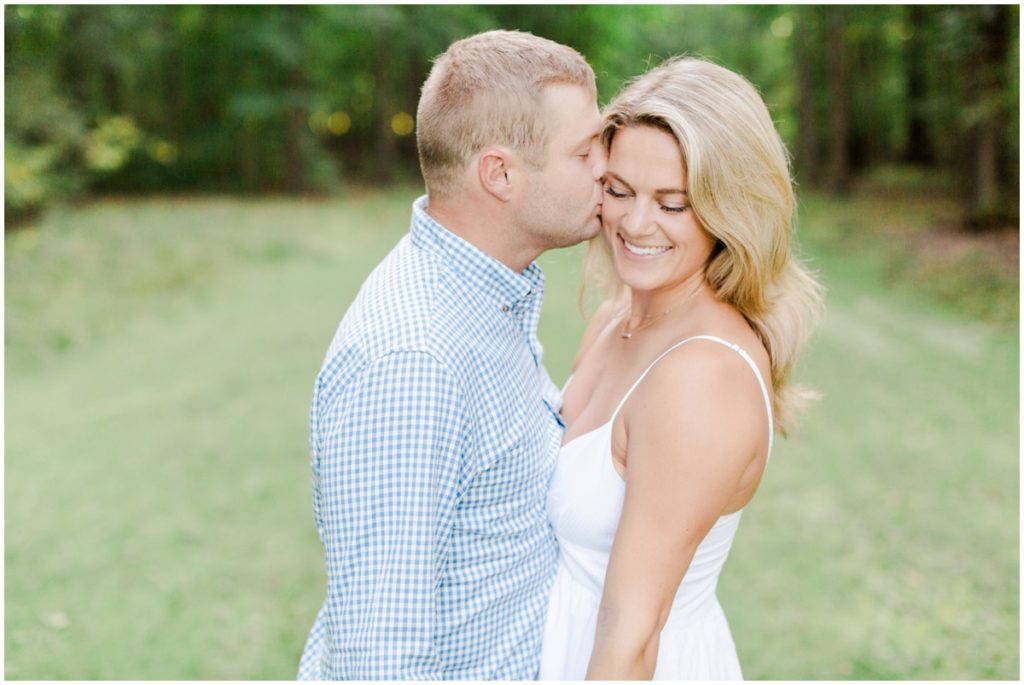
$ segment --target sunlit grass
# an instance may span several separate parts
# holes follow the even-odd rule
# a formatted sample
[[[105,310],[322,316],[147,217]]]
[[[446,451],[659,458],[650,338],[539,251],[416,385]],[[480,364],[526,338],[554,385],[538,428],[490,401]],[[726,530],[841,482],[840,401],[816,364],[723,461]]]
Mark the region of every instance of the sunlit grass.
[[[306,450],[308,397],[328,339],[358,285],[407,226],[412,192],[341,202],[211,200],[102,203],[7,237],[7,569],[7,677],[21,678],[290,678],[324,584],[319,545],[312,527]],[[66,616],[67,628],[53,628],[52,614]]]
[[[6,677],[18,679],[291,678],[324,589],[321,551],[312,525],[306,447],[309,392],[330,336],[363,278],[406,230],[413,189],[330,201],[198,199],[103,202],[57,214],[6,237]],[[838,202],[809,197],[800,215],[807,253],[829,286],[829,318],[798,369],[798,378],[824,392],[795,437],[779,443],[760,492],[746,513],[720,588],[747,678],[1016,678],[1018,674],[1018,375],[1016,331],[941,303],[931,289],[893,285],[891,262],[901,257],[883,243],[870,250],[856,236],[858,221],[894,212],[891,198]],[[580,247],[543,256],[548,288],[540,332],[552,377],[564,381],[584,322],[576,308]],[[910,235],[929,219],[926,202],[893,219]]]

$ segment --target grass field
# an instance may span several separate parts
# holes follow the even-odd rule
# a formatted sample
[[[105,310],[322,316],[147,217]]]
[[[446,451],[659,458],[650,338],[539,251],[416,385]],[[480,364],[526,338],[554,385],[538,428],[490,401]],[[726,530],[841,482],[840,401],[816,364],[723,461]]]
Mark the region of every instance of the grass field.
[[[163,199],[101,202],[56,213],[6,236],[6,559],[5,674],[8,679],[290,679],[324,591],[321,551],[312,524],[306,447],[308,399],[326,344],[361,281],[406,229],[413,190],[355,193],[338,200]],[[1017,679],[1019,675],[1019,484],[1017,274],[992,275],[985,253],[969,253],[951,265],[919,260],[916,239],[948,206],[924,195],[871,192],[841,202],[810,196],[800,210],[805,252],[829,286],[827,322],[799,366],[797,377],[824,393],[794,438],[779,442],[763,486],[746,514],[718,592],[731,622],[747,679]],[[548,284],[541,334],[553,378],[563,381],[584,323],[576,308],[580,248],[544,255]]]

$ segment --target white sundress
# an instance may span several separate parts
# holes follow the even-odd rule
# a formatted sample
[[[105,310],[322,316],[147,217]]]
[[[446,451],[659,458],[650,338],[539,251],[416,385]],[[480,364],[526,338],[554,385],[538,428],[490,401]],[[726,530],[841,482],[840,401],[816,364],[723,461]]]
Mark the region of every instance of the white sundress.
[[[746,351],[733,343],[711,336],[695,336],[672,345],[649,366],[626,393],[608,422],[562,446],[549,491],[548,513],[560,546],[560,560],[551,593],[544,633],[539,677],[543,680],[584,680],[594,642],[597,617],[610,553],[622,509],[626,485],[612,464],[611,436],[614,420],[627,399],[655,364],[675,348],[694,340],[711,340],[739,353],[755,373],[762,391],[769,420],[769,457],[772,446],[772,417],[770,396],[759,369]],[[742,674],[728,623],[716,596],[717,581],[731,547],[742,514],[742,509],[719,518],[699,545],[676,594],[669,617],[661,633],[654,680],[742,680]]]

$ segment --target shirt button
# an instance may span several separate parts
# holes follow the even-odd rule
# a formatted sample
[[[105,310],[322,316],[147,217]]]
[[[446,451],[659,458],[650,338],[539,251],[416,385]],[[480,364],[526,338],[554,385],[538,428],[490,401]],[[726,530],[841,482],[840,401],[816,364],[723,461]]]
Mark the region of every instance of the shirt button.
[[[509,312],[510,308],[508,305],[503,305],[502,307],[502,311],[506,313]]]

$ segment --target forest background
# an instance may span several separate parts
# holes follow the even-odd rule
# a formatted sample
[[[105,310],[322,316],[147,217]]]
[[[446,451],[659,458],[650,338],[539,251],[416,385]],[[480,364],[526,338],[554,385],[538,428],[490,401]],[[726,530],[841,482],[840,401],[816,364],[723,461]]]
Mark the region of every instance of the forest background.
[[[661,59],[684,52],[710,57],[746,76],[762,90],[794,155],[800,184],[844,192],[859,173],[895,161],[946,170],[957,177],[967,225],[983,227],[1012,220],[1018,200],[1019,11],[1013,6],[724,6],[306,6],[218,7],[191,6],[133,7],[8,6],[5,12],[5,207],[10,215],[29,211],[67,194],[148,192],[316,193],[334,191],[354,182],[386,183],[418,179],[413,122],[420,87],[433,57],[458,37],[495,27],[525,29],[575,47],[587,57],[597,73],[602,104],[627,80]]]
[[[523,29],[576,47],[596,69],[601,105],[628,79],[673,54],[698,54],[740,72],[759,88],[794,159],[800,250],[829,288],[827,322],[797,369],[797,377],[825,394],[794,438],[781,442],[763,487],[747,513],[720,589],[748,678],[1017,678],[1019,674],[1019,10],[1018,6],[615,6],[103,6],[9,5],[5,6],[5,676],[14,679],[290,678],[324,590],[322,556],[312,523],[305,435],[310,387],[334,327],[366,275],[407,229],[409,204],[421,190],[415,151],[415,104],[431,59],[455,39],[491,28]],[[540,333],[552,377],[564,381],[585,319],[576,309],[581,251],[578,247],[542,257],[548,285]]]

